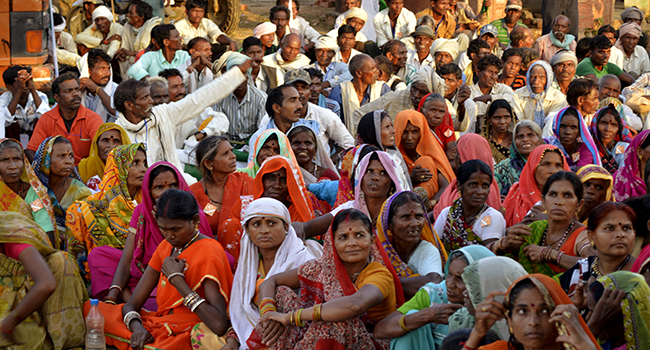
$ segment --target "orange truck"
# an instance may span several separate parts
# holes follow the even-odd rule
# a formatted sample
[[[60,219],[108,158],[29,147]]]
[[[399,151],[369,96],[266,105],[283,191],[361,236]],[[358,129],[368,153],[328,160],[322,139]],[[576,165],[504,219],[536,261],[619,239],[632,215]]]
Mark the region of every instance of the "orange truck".
[[[51,22],[49,0],[0,0],[0,76],[8,67],[16,65],[32,66],[32,74],[35,86],[39,88],[43,85],[51,82],[53,78],[53,66],[46,63],[48,59],[48,32]],[[0,92],[7,91],[4,82],[0,77]]]

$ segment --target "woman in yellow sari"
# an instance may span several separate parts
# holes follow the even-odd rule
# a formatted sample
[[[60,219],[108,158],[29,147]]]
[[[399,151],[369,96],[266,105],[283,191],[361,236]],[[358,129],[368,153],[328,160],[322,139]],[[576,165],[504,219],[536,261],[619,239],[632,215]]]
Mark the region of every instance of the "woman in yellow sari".
[[[114,123],[105,123],[100,126],[96,133],[91,145],[89,156],[81,160],[78,166],[78,171],[83,183],[94,192],[98,192],[98,187],[103,177],[108,156],[113,149],[121,145],[127,145],[131,143],[128,135],[122,127]]]
[[[105,265],[112,265],[111,275],[105,277],[111,280],[121,254],[129,229],[131,217],[134,209],[141,200],[141,189],[143,180],[147,167],[144,143],[138,143],[117,147],[111,152],[107,160],[106,170],[98,193],[92,195],[85,201],[79,201],[68,208],[66,220],[66,225],[68,229],[67,244],[67,249],[84,268],[81,274],[90,281],[91,268],[89,255],[94,248],[104,246],[111,249],[103,249],[97,260],[97,268],[101,269]],[[114,264],[107,262],[114,259]]]

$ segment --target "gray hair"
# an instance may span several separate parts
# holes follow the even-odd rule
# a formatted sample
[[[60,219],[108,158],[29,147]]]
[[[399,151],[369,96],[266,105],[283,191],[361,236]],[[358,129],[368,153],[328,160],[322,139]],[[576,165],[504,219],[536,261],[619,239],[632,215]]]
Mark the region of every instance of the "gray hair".
[[[531,120],[522,120],[516,124],[513,131],[513,137],[515,137],[517,133],[520,128],[526,127],[530,129],[535,133],[537,134],[540,139],[542,139],[542,130],[538,124]]]
[[[0,144],[0,154],[2,154],[5,150],[10,149],[14,149],[18,150],[22,155],[24,153],[22,146],[16,141],[12,139],[8,139],[1,143]]]
[[[164,78],[159,76],[151,76],[147,78],[145,82],[146,82],[147,86],[151,87],[154,86],[161,86],[165,88],[166,89],[168,89],[168,83],[167,79]]]
[[[433,102],[434,101],[445,101],[445,98],[438,93],[430,93],[432,94],[428,94],[422,105],[422,107],[423,109],[427,107],[429,103]]]
[[[620,80],[616,75],[610,74],[606,74],[600,78],[598,83],[599,89],[600,90],[608,80],[614,79],[619,82],[619,86],[621,84]]]
[[[426,25],[432,28],[435,26],[435,22],[432,16],[430,15],[425,15],[421,17],[417,20],[416,28],[417,27],[421,25]]]
[[[356,71],[361,70],[364,64],[366,59],[369,59],[374,61],[373,58],[366,54],[358,54],[350,59],[349,64],[349,71],[352,76],[355,77],[355,75]]]

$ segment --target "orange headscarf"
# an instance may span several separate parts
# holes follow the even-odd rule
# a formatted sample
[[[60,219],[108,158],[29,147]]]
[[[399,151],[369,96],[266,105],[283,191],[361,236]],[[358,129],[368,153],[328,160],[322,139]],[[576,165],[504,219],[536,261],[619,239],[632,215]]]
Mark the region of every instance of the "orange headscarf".
[[[402,136],[406,127],[409,122],[420,129],[421,138],[416,148],[417,153],[422,157],[426,157],[430,158],[436,169],[429,169],[434,177],[429,181],[433,188],[433,193],[438,191],[437,171],[439,171],[450,183],[455,179],[455,175],[444,151],[440,144],[435,138],[429,127],[425,117],[422,113],[412,110],[405,110],[398,113],[395,120],[395,140],[396,146],[401,152],[410,172],[416,164],[416,160],[409,159],[405,151],[401,141]],[[429,190],[430,197],[433,194]]]
[[[519,182],[514,184],[511,188],[503,204],[505,211],[505,216],[507,228],[522,221],[527,213],[535,204],[541,200],[541,192],[535,179],[535,173],[539,164],[546,153],[551,150],[556,150],[560,155],[562,159],[564,171],[570,171],[565,159],[558,147],[550,145],[540,145],[533,150],[529,156],[528,160],[521,173]]]

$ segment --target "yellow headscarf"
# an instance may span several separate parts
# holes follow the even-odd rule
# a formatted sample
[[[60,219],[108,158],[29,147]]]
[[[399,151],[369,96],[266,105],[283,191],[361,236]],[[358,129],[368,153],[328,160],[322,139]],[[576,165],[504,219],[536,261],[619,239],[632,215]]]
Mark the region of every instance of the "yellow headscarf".
[[[98,153],[98,148],[97,144],[99,137],[106,131],[113,130],[117,130],[121,133],[122,144],[126,145],[131,143],[129,136],[122,127],[114,123],[105,123],[100,126],[96,133],[91,145],[91,149],[87,158],[81,160],[78,166],[78,170],[84,184],[88,183],[89,179],[95,176],[103,177],[104,174],[105,164],[101,159]]]
[[[605,180],[609,182],[609,186],[607,188],[607,192],[606,196],[605,201],[615,201],[612,197],[613,181],[613,176],[604,168],[600,166],[591,164],[582,167],[578,169],[577,174],[581,180],[582,184],[591,179],[600,179]]]

